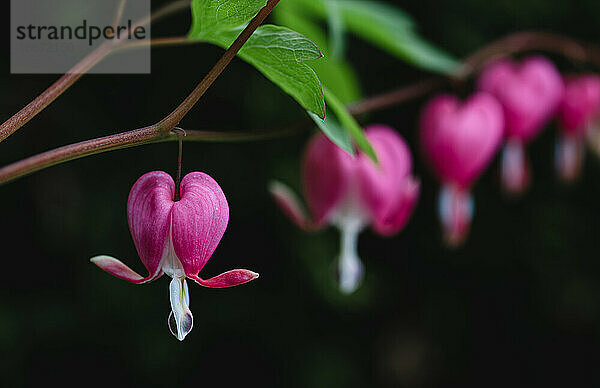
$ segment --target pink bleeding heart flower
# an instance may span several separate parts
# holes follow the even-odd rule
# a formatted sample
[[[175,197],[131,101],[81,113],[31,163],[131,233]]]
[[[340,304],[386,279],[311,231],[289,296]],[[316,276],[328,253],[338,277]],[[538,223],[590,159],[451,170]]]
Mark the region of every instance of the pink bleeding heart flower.
[[[442,184],[438,205],[438,214],[444,230],[444,236],[447,243],[454,246],[463,242],[469,230],[474,206],[470,190],[473,183],[490,163],[500,146],[504,131],[504,120],[502,108],[498,101],[490,94],[480,92],[473,95],[463,103],[457,97],[450,95],[441,95],[434,98],[427,104],[422,113],[420,137],[423,152]]]
[[[558,113],[558,117],[562,134],[557,141],[555,155],[555,164],[559,177],[565,181],[572,181],[578,177],[583,164],[584,150],[584,138],[598,125],[600,113],[600,75],[588,74],[577,77],[570,77],[565,79],[565,89]]]
[[[508,60],[500,60],[487,67],[482,73],[478,81],[478,89],[492,94],[500,101],[504,110],[507,142],[502,155],[501,172],[503,187],[508,193],[517,194],[523,192],[529,184],[530,175],[525,156],[524,146],[538,134],[556,111],[563,95],[563,84],[562,79],[558,71],[550,61],[540,56],[532,56],[519,63]]]
[[[338,263],[340,286],[341,292],[350,293],[356,290],[362,280],[363,274],[363,265],[357,254],[357,239],[360,232],[370,224],[379,235],[389,236],[398,233],[407,222],[418,200],[420,184],[411,176],[412,160],[409,148],[400,135],[391,128],[381,125],[374,125],[365,129],[365,133],[377,156],[379,164],[377,166],[367,155],[359,154],[353,157],[332,143],[327,137],[320,133],[315,135],[309,143],[304,156],[302,173],[305,195],[312,218],[308,216],[291,190],[283,184],[276,182],[271,185],[270,190],[275,199],[286,215],[301,228],[307,230],[315,230],[327,225],[336,226],[341,232],[341,251]]]
[[[98,256],[91,259],[92,262],[108,273],[135,284],[143,284],[154,280],[165,274],[171,277],[170,290],[171,313],[169,317],[169,326],[172,333],[181,341],[191,331],[193,324],[193,317],[189,307],[189,295],[186,278],[191,279],[202,286],[213,288],[229,287],[245,283],[257,278],[258,274],[248,270],[236,269],[206,280],[199,277],[199,273],[210,258],[225,232],[229,216],[229,208],[224,194],[217,182],[208,175],[200,172],[193,172],[184,177],[181,183],[181,200],[175,201],[175,184],[171,176],[164,172],[154,171],[144,175],[135,183],[130,192],[127,205],[128,224],[139,256],[149,273],[147,277],[141,276],[115,258],[107,256]]]

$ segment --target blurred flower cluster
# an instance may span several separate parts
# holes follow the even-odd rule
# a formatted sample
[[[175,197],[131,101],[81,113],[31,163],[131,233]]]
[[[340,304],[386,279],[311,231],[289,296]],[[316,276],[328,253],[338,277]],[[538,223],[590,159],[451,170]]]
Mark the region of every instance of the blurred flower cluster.
[[[501,151],[500,169],[501,187],[506,194],[516,196],[525,192],[531,183],[532,174],[525,147],[540,134],[554,117],[558,118],[560,130],[556,144],[555,159],[557,175],[562,181],[571,182],[577,178],[582,168],[585,138],[598,137],[600,118],[600,77],[592,74],[562,76],[552,62],[542,56],[532,56],[520,61],[505,59],[495,61],[484,68],[476,83],[476,90],[462,101],[457,95],[441,94],[433,97],[422,110],[419,130],[421,151],[441,184],[438,200],[438,214],[446,245],[459,246],[467,237],[474,212],[474,202],[471,192],[473,185],[497,155]],[[394,129],[380,125],[364,128],[378,159],[378,164],[361,153],[354,157],[337,147],[322,133],[315,135],[306,148],[302,168],[303,187],[310,217],[289,187],[277,182],[273,183],[269,190],[282,210],[296,225],[305,230],[314,230],[332,224],[341,231],[341,245],[338,263],[339,287],[342,292],[351,293],[357,289],[363,276],[363,265],[357,255],[357,236],[369,224],[380,235],[389,236],[398,233],[407,223],[418,199],[420,186],[417,180],[411,176],[412,155],[404,139]]]
[[[525,148],[527,144],[536,138],[554,117],[558,118],[560,133],[556,142],[555,161],[557,175],[562,181],[571,182],[579,176],[583,160],[585,138],[596,135],[600,114],[600,77],[592,74],[562,76],[553,64],[545,57],[533,56],[519,62],[506,59],[496,61],[484,68],[477,81],[477,91],[462,104],[457,97],[445,95],[434,97],[423,110],[420,129],[423,153],[442,184],[439,199],[438,213],[444,232],[446,242],[450,245],[460,244],[466,237],[474,209],[473,200],[468,193],[475,180],[486,168],[501,148],[500,174],[501,186],[506,193],[514,196],[522,194],[530,185],[532,176]]]

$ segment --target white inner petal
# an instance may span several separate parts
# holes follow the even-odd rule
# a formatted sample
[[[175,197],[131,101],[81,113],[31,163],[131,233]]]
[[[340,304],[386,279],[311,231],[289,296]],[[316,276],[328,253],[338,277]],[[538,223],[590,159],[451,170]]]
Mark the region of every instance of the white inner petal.
[[[189,308],[189,292],[187,284],[185,271],[181,262],[175,253],[172,238],[172,219],[169,233],[169,237],[161,260],[160,267],[164,273],[172,278],[169,287],[170,294],[171,312],[169,316],[168,323],[171,333],[181,341],[183,340],[188,333],[192,330],[193,324],[193,316]]]
[[[193,328],[193,316],[189,308],[189,293],[185,277],[181,278],[173,278],[169,285],[170,293],[170,299],[172,311],[169,318],[169,327],[173,335],[175,335],[181,342],[185,337]]]
[[[185,272],[180,260],[176,255],[174,250],[172,238],[172,220],[168,235],[169,236],[161,262],[161,266],[164,273],[173,278],[178,278],[185,277]]]
[[[365,225],[364,218],[357,216],[347,215],[343,217],[337,217],[335,222],[341,232],[341,249],[338,264],[339,282],[340,290],[344,293],[349,294],[355,291],[362,281],[364,273],[364,267],[358,255],[357,250],[358,236]]]
[[[501,164],[502,181],[507,189],[515,191],[521,191],[526,181],[526,160],[524,146],[521,142],[513,140],[508,140],[502,153]]]
[[[563,178],[568,180],[576,178],[582,164],[585,151],[583,140],[580,138],[575,136],[563,135],[557,140],[555,148],[555,165],[561,176]]]
[[[445,229],[450,230],[455,229],[458,224],[469,224],[473,218],[474,208],[474,201],[472,195],[467,191],[458,189],[452,185],[444,185],[439,193],[438,202],[438,214],[441,222]]]

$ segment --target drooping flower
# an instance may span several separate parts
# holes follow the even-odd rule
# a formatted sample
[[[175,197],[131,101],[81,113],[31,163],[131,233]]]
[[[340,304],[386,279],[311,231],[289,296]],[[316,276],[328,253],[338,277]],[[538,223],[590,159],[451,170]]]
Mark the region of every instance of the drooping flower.
[[[270,190],[275,199],[284,212],[296,225],[306,230],[315,230],[330,224],[336,227],[341,231],[341,250],[338,263],[340,290],[345,293],[350,293],[356,290],[363,278],[363,265],[357,254],[357,239],[360,232],[369,225],[380,235],[389,236],[398,233],[407,222],[418,199],[420,184],[411,176],[412,160],[409,148],[400,135],[391,128],[381,125],[374,125],[365,129],[365,133],[377,156],[379,164],[377,165],[367,156],[361,153],[353,157],[335,145],[321,133],[315,135],[309,143],[304,156],[302,173],[305,196],[312,217],[308,216],[291,190],[280,183],[271,184]]]
[[[502,104],[505,116],[506,136],[507,140],[503,150],[501,166],[501,175],[503,187],[508,193],[518,194],[524,191],[530,183],[530,173],[527,164],[524,146],[530,141],[542,130],[547,122],[555,113],[562,98],[563,90],[563,84],[562,79],[558,71],[550,61],[540,56],[532,56],[519,63],[508,60],[500,60],[487,67],[482,73],[478,81],[478,88],[494,95]]]
[[[502,108],[495,98],[488,93],[478,92],[463,103],[455,96],[441,95],[434,98],[426,105],[421,116],[421,130],[420,135],[423,152],[442,184],[442,188],[438,200],[438,213],[444,232],[445,242],[454,246],[463,242],[469,230],[474,208],[472,196],[470,192],[472,184],[486,168],[498,150],[503,138],[504,128],[504,121]]]
[[[585,149],[584,144],[585,138],[600,121],[600,75],[589,74],[576,77],[565,78],[565,89],[558,113],[561,132],[556,144],[555,157],[555,163],[558,175],[563,180],[569,182],[577,178],[582,167]]]
[[[240,269],[232,270],[207,280],[202,279],[198,275],[215,250],[223,235],[227,226],[229,215],[229,207],[223,192],[215,180],[206,174],[199,172],[189,173],[181,182],[181,200],[175,201],[175,184],[171,176],[164,172],[154,171],[144,175],[135,183],[130,192],[127,205],[127,214],[130,231],[139,256],[149,273],[147,277],[141,276],[115,258],[108,256],[98,256],[91,259],[92,262],[108,273],[135,284],[142,284],[155,280],[165,273],[172,278],[169,288],[171,311],[169,318],[169,329],[181,341],[191,331],[193,324],[193,317],[189,307],[189,295],[186,278],[191,279],[202,286],[213,288],[229,287],[245,283],[257,278],[258,274],[248,270]]]

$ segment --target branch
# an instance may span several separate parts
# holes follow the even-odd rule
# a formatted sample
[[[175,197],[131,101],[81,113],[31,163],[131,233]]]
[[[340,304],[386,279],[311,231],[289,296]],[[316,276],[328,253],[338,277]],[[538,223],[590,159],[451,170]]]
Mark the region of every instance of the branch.
[[[436,90],[443,86],[447,83],[447,78],[437,77],[423,80],[407,86],[360,101],[349,106],[348,110],[351,114],[356,115],[378,110],[386,107],[396,105],[403,102],[417,98]]]
[[[177,136],[170,132],[198,100],[223,70],[252,33],[270,12],[279,0],[270,0],[266,7],[258,14],[204,79],[183,103],[168,116],[160,122],[151,126],[119,134],[91,140],[55,149],[12,164],[0,169],[0,185],[4,183],[59,163],[102,152],[154,142],[177,140]],[[349,106],[348,110],[355,115],[374,111],[399,104],[409,100],[421,97],[453,81],[462,82],[474,74],[491,59],[524,51],[539,50],[557,53],[577,61],[590,61],[600,68],[600,51],[594,46],[582,44],[572,39],[550,34],[535,32],[521,32],[500,39],[478,50],[466,58],[461,73],[453,78],[435,77],[426,79],[390,92],[375,96]],[[263,140],[297,132],[311,123],[307,120],[303,120],[286,127],[264,131],[242,132],[186,131],[185,141],[244,141]],[[164,38],[157,41],[159,45],[164,40],[179,43],[193,43],[183,37],[177,38]]]
[[[186,36],[177,36],[173,37],[152,38],[149,42],[149,44],[154,47],[167,46],[192,45],[192,44],[205,43],[203,41],[195,39],[190,39]],[[147,47],[148,43],[147,41],[128,41],[118,47],[118,50],[134,48],[139,47]]]
[[[154,139],[157,139],[160,135],[155,126],[150,126],[144,128],[96,139],[86,141],[62,147],[33,156],[14,163],[0,169],[0,185],[13,180],[54,165],[68,161],[110,150],[125,148],[135,145],[147,143]]]
[[[73,144],[39,154],[4,167],[0,169],[0,185],[36,171],[67,161],[98,153],[167,139],[170,133],[181,120],[197,102],[227,66],[250,37],[270,13],[280,0],[269,0],[266,6],[255,16],[204,78],[186,99],[172,112],[157,124],[127,132]],[[199,139],[203,134],[190,131],[189,138]],[[215,134],[207,133],[207,139]]]
[[[577,62],[590,62],[600,68],[600,49],[594,45],[579,42],[571,38],[549,33],[530,31],[515,33],[495,41],[474,52],[465,59],[464,64],[465,64],[463,78],[469,76],[478,71],[490,61],[499,57],[527,51],[543,51],[558,54]]]
[[[120,1],[117,7],[117,11],[116,11],[114,20],[112,25],[113,29],[117,28],[122,18],[126,4],[127,0],[120,0]]]
[[[401,88],[372,97],[349,106],[349,111],[355,115],[378,110],[397,105],[406,101],[421,97],[452,82],[462,82],[478,72],[488,63],[496,59],[521,52],[534,51],[543,51],[558,54],[577,62],[589,62],[600,68],[600,49],[594,45],[581,43],[571,38],[549,33],[524,31],[512,34],[497,40],[475,51],[463,60],[463,66],[455,77],[432,77]]]
[[[0,143],[19,129],[53,102],[95,65],[109,54],[123,42],[115,39],[115,41],[106,41],[71,69],[41,94],[0,126]],[[152,21],[157,21],[175,12],[189,7],[190,0],[180,0],[169,4],[155,12],[150,17],[143,20],[136,24],[136,26],[146,25]],[[125,1],[120,2],[115,21],[120,19]]]

